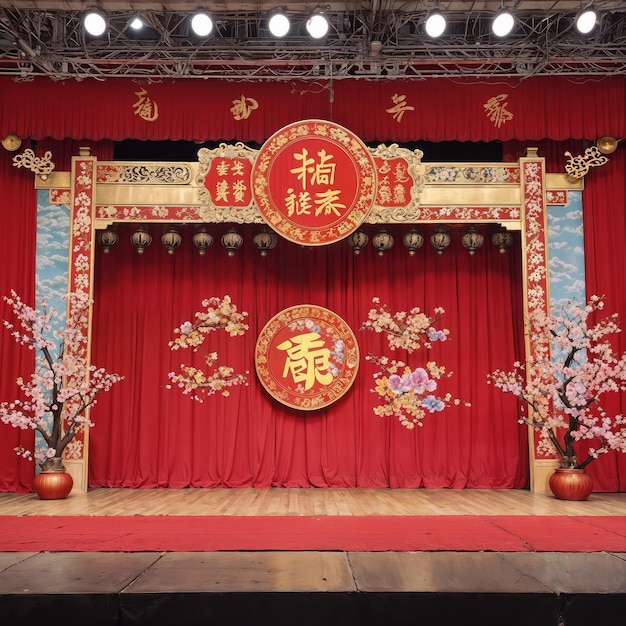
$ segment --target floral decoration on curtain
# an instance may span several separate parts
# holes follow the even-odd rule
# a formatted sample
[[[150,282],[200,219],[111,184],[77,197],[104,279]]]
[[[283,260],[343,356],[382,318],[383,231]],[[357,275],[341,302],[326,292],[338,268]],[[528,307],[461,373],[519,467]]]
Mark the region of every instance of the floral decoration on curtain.
[[[422,425],[426,413],[442,412],[448,405],[461,405],[461,400],[452,397],[450,393],[437,397],[438,380],[452,376],[453,372],[446,372],[446,368],[433,361],[427,361],[423,366],[413,367],[403,361],[380,355],[369,354],[365,357],[382,369],[373,375],[375,386],[371,391],[379,396],[382,402],[374,408],[374,413],[382,417],[395,415],[403,426],[409,430]],[[441,307],[435,308],[432,316],[428,316],[417,307],[404,311],[393,313],[376,297],[372,300],[376,306],[369,311],[367,320],[362,324],[361,329],[386,334],[390,350],[405,349],[410,355],[421,347],[430,348],[433,342],[447,340],[450,330],[434,328],[445,312]]]
[[[222,329],[232,337],[243,335],[248,329],[248,325],[243,322],[249,313],[245,311],[239,312],[236,305],[232,304],[230,296],[226,295],[222,298],[214,297],[201,301],[205,310],[194,313],[194,322],[186,321],[173,332],[179,336],[169,342],[170,350],[175,350],[191,348],[192,352],[197,352],[210,332]],[[172,372],[168,374],[170,380],[182,389],[182,393],[190,395],[193,400],[203,402],[202,395],[209,396],[219,392],[224,396],[230,396],[229,387],[241,384],[247,385],[247,373],[236,373],[233,367],[218,364],[218,353],[214,351],[206,354],[204,358],[206,368],[198,368],[191,365],[180,364],[181,373]]]

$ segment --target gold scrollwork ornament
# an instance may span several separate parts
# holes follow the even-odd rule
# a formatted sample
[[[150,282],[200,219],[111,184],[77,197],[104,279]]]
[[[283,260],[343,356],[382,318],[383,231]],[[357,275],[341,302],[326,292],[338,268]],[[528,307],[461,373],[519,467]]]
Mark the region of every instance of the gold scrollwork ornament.
[[[596,146],[591,146],[586,149],[584,155],[579,155],[575,157],[569,152],[563,153],[569,158],[565,166],[567,176],[572,180],[577,180],[583,178],[588,172],[591,167],[598,167],[607,163],[609,159],[600,152]]]
[[[54,170],[55,166],[51,159],[52,155],[50,151],[46,151],[43,157],[37,157],[32,149],[28,148],[21,154],[13,157],[13,162],[14,166],[19,168],[24,167],[40,177],[42,180],[46,180],[49,174]]]

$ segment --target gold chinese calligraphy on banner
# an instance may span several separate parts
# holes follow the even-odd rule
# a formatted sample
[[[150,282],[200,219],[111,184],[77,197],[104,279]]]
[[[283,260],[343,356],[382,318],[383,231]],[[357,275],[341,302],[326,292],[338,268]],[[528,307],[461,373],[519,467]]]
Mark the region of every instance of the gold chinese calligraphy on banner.
[[[234,145],[222,143],[216,149],[201,148],[198,153],[199,163],[198,177],[199,193],[201,205],[200,212],[205,221],[209,221],[217,214],[229,217],[235,222],[250,221],[243,217],[252,211],[256,211],[253,202],[251,187],[251,177],[252,167],[257,151],[240,142]]]
[[[489,99],[483,106],[487,114],[489,120],[493,123],[495,127],[499,128],[508,121],[510,121],[514,117],[512,112],[507,109],[508,104],[507,99],[508,95],[503,93]]]
[[[264,327],[258,337],[255,350],[255,364],[259,380],[270,395],[284,405],[303,410],[317,410],[334,403],[348,391],[356,378],[359,362],[359,351],[355,335],[346,322],[334,312],[319,306],[306,304],[285,309],[272,318]]]
[[[286,126],[269,138],[259,151],[254,164],[252,176],[252,191],[254,199],[264,219],[278,233],[292,242],[313,246],[328,244],[346,237],[356,230],[368,215],[376,199],[376,165],[368,148],[350,131],[332,122],[320,120],[307,120]]]
[[[138,99],[133,105],[134,113],[146,121],[152,122],[157,120],[159,116],[159,110],[158,105],[148,94],[146,90],[142,88],[139,92],[134,92]]]

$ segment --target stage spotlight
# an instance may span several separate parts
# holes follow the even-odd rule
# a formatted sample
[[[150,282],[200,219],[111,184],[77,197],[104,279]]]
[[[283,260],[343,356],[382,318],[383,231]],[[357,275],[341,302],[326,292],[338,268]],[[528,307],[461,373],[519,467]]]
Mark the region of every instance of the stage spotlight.
[[[135,31],[139,31],[140,30],[145,26],[144,22],[140,16],[134,16],[129,22],[129,27]]]
[[[328,20],[324,14],[320,12],[314,12],[309,18],[306,23],[306,29],[310,36],[316,39],[323,38],[328,32],[329,28],[329,24]]]
[[[199,12],[194,15],[191,21],[191,27],[193,31],[197,36],[202,37],[206,37],[210,35],[213,29],[213,21],[209,15],[203,12]]]
[[[97,37],[103,35],[107,26],[104,18],[98,11],[89,11],[84,15],[83,24],[85,29],[88,34]]]
[[[425,23],[425,29],[427,34],[432,38],[439,38],[445,31],[447,23],[445,18],[438,9],[434,9],[428,16]]]
[[[290,22],[288,17],[282,12],[275,12],[270,18],[268,24],[269,29],[272,35],[276,37],[284,37],[289,32],[290,28]]]
[[[594,28],[597,22],[597,12],[593,7],[589,7],[581,12],[577,17],[575,21],[576,28],[580,34],[587,34],[591,32]]]
[[[504,37],[511,33],[513,29],[515,21],[513,15],[509,10],[502,8],[495,17],[492,24],[492,32],[499,37]]]

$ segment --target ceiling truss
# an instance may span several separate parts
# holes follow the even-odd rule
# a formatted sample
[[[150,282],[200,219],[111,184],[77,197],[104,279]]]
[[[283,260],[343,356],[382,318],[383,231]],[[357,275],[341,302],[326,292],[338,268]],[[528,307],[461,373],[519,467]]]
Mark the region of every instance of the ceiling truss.
[[[448,28],[441,40],[430,40],[422,28],[427,11],[379,10],[358,6],[327,10],[332,25],[330,34],[321,41],[312,40],[303,29],[306,11],[290,11],[293,27],[290,36],[277,41],[267,30],[267,10],[216,11],[216,33],[206,40],[193,39],[189,27],[190,10],[141,11],[149,27],[139,36],[127,26],[136,12],[129,9],[108,12],[109,28],[106,37],[87,39],[82,28],[82,11],[76,10],[0,8],[0,75],[9,75],[18,80],[31,80],[37,76],[47,76],[55,80],[128,78],[153,80],[174,79],[282,80],[306,80],[359,78],[368,80],[440,77],[526,77],[542,75],[576,76],[626,74],[626,6],[602,13],[600,24],[590,36],[579,35],[572,25],[576,11],[517,11],[517,26],[511,35],[500,40],[489,32],[493,12],[476,10],[447,13]]]

